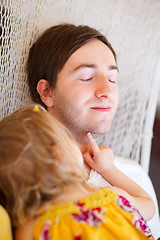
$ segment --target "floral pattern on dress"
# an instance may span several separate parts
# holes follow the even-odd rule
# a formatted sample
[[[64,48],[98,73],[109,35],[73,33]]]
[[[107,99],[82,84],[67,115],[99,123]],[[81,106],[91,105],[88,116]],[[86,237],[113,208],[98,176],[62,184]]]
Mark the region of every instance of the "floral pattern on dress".
[[[104,212],[102,208],[100,207],[94,208],[83,210],[83,206],[86,204],[83,202],[77,202],[76,204],[78,207],[80,211],[80,213],[79,214],[75,213],[71,214],[76,221],[81,223],[85,223],[89,225],[90,226],[98,227],[101,222],[105,222],[104,221],[102,218],[102,217],[104,214]]]
[[[131,214],[134,214],[134,218],[133,218],[132,222],[136,228],[137,228],[145,234],[148,238],[152,238],[153,237],[151,231],[146,222],[143,218],[139,212],[127,199],[122,196],[118,196],[117,199],[117,203],[120,207],[122,209],[127,212]]]
[[[81,235],[79,234],[73,237],[75,238],[72,240],[81,240]]]
[[[43,226],[40,237],[40,240],[50,240],[49,233],[49,231],[51,223],[50,221],[46,221],[46,222]]]

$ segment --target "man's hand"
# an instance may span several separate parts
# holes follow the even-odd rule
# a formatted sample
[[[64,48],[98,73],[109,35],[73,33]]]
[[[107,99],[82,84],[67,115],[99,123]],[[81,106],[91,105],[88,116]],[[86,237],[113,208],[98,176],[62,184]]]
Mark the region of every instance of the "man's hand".
[[[88,132],[87,135],[89,143],[90,148],[89,149],[84,155],[83,153],[83,157],[86,163],[93,169],[98,172],[102,175],[103,175],[104,170],[105,172],[107,171],[113,167],[113,162],[114,156],[112,150],[108,147],[103,145],[99,145],[99,147],[96,142],[92,136],[90,132]]]

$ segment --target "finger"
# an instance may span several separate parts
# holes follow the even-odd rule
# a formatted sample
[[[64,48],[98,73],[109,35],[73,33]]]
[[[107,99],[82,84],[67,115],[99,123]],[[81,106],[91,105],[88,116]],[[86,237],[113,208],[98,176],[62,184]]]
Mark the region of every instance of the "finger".
[[[93,153],[93,155],[97,154],[101,151],[100,150],[95,140],[91,134],[92,133],[88,132],[87,135],[89,141],[90,147]]]
[[[110,148],[108,146],[104,145],[98,145],[99,149],[108,149],[109,151]]]

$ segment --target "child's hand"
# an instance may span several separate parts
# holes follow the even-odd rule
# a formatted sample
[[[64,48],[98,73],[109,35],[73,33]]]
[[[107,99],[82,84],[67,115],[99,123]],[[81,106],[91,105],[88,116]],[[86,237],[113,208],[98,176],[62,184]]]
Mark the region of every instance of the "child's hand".
[[[90,167],[98,172],[99,172],[102,176],[104,171],[107,171],[113,167],[113,162],[114,156],[112,151],[109,147],[101,145],[98,146],[96,142],[92,136],[91,133],[87,133],[87,135],[89,142],[90,148],[83,156],[83,157],[85,161]]]

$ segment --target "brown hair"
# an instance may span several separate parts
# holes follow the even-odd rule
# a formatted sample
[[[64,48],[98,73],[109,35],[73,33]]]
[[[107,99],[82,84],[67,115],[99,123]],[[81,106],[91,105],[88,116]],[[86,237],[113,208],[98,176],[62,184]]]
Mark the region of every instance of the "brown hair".
[[[35,216],[35,214],[48,204],[54,201],[62,194],[66,186],[72,186],[76,184],[86,190],[88,185],[84,183],[83,173],[78,163],[73,147],[72,142],[68,135],[67,130],[55,119],[41,107],[38,108],[33,105],[24,107],[4,119],[0,123],[0,193],[4,200],[3,205],[7,210],[11,218],[12,224],[16,226],[23,224],[27,221],[32,220]]]
[[[41,100],[38,92],[37,91],[37,85],[40,79],[44,79],[48,81],[50,87],[55,87],[57,75],[71,55],[78,49],[84,45],[84,44],[93,39],[97,39],[101,41],[106,44],[113,54],[116,62],[116,55],[111,45],[108,41],[105,36],[95,29],[87,26],[77,26],[70,24],[64,24],[60,25],[54,26],[45,31],[37,40],[32,46],[30,50],[27,62],[27,69],[28,81],[31,94],[33,101],[39,103],[43,106],[46,107]]]

